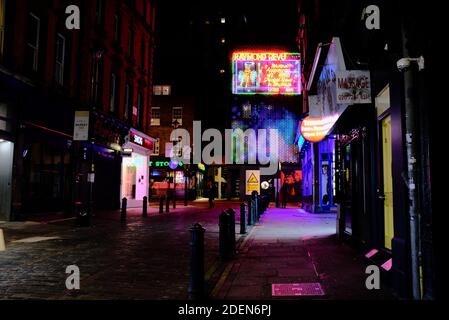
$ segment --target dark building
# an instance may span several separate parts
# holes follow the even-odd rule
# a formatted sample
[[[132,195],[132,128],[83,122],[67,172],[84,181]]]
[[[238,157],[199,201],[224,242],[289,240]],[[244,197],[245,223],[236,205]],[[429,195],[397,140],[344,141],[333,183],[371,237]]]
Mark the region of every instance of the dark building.
[[[305,90],[303,104],[305,113],[310,111],[308,97],[319,94],[320,86],[327,86],[323,81],[329,68],[328,61],[340,44],[346,70],[366,70],[370,72],[372,102],[368,104],[356,104],[348,106],[334,126],[330,137],[334,139],[335,168],[333,174],[335,181],[332,192],[336,195],[334,201],[339,206],[338,231],[341,237],[357,245],[364,253],[368,253],[369,263],[380,265],[383,278],[401,296],[419,298],[435,298],[441,294],[437,279],[441,276],[441,263],[435,259],[439,256],[435,240],[442,236],[436,232],[435,224],[439,217],[435,215],[437,201],[430,181],[436,181],[436,166],[430,167],[430,160],[436,157],[435,139],[437,135],[430,129],[433,115],[431,111],[435,106],[436,89],[430,86],[431,80],[436,74],[434,53],[436,44],[435,25],[431,18],[431,6],[415,7],[411,4],[400,1],[313,1],[299,1],[299,22],[298,43],[303,59],[303,78]],[[312,208],[319,208],[319,174],[322,153],[318,149],[321,143],[305,144],[303,168],[312,162],[310,185],[316,188],[309,202]],[[397,61],[402,58],[417,58],[422,55],[425,61],[424,70],[412,61],[408,70],[398,70]],[[366,8],[374,4],[380,13],[380,28],[373,28],[365,21],[374,13]],[[412,142],[416,149],[415,157],[410,157],[409,152]],[[413,184],[408,168],[416,166]],[[328,83],[336,82],[335,73]],[[410,121],[411,113],[415,113],[414,122]],[[414,21],[420,20],[419,27]]]
[[[121,195],[121,172],[123,147],[130,137],[134,137],[136,132],[144,136],[149,126],[151,98],[155,8],[154,1],[143,0],[131,1],[54,1],[4,0],[0,2],[1,42],[0,103],[6,130],[6,139],[14,144],[14,163],[11,182],[12,192],[11,204],[13,219],[34,212],[52,212],[71,211],[75,201],[88,202],[87,192],[92,186],[91,199],[95,208],[106,209],[118,208]],[[77,141],[73,134],[75,111],[89,111],[89,141]],[[80,10],[80,30],[66,28],[67,5],[77,5]],[[7,209],[4,214],[6,219],[12,218]],[[142,152],[150,153],[144,146]]]
[[[193,163],[193,159],[191,151],[194,143],[193,129],[194,113],[196,104],[194,97],[177,95],[169,85],[155,85],[153,91],[154,95],[149,134],[156,139],[154,151],[151,155],[150,170],[150,181],[153,199],[157,201],[160,196],[168,196],[173,197],[173,190],[176,189],[176,197],[179,199],[193,200],[202,195],[203,191],[203,173],[206,167],[201,163]],[[187,131],[189,136],[190,141],[183,141],[183,137],[179,136],[171,137],[172,132],[176,129],[183,129]],[[175,151],[177,156],[181,159],[178,163],[172,161]]]

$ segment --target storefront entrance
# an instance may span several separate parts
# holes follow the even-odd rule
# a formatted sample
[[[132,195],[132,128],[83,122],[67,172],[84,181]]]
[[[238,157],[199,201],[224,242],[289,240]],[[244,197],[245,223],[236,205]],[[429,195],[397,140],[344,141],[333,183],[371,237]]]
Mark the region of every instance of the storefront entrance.
[[[11,187],[13,155],[14,145],[13,143],[2,139],[0,139],[0,203],[0,220],[6,221],[10,220],[11,202]]]
[[[391,250],[391,241],[394,236],[394,230],[393,226],[394,222],[393,217],[393,195],[392,172],[392,154],[391,131],[391,117],[390,115],[381,120],[382,136],[382,154],[383,176],[383,197],[382,195],[384,206],[384,244],[386,248]]]

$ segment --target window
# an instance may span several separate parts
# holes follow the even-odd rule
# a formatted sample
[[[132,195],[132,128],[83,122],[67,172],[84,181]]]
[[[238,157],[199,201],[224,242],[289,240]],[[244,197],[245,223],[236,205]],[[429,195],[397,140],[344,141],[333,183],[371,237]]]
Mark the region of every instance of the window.
[[[104,13],[104,0],[97,0],[96,7],[96,21],[97,25],[103,25]]]
[[[113,73],[111,74],[110,85],[110,103],[109,101],[110,107],[110,112],[114,112],[113,113],[117,111],[118,103],[118,81],[117,77],[115,73]]]
[[[134,30],[130,28],[128,31],[128,55],[131,57],[133,57],[134,53]]]
[[[177,121],[181,127],[182,123],[182,107],[173,107],[172,121],[174,122]]]
[[[141,128],[143,128],[143,95],[140,91],[137,96],[137,125]]]
[[[224,17],[221,18],[221,23],[224,24],[226,23],[226,18]]]
[[[146,47],[145,40],[146,39],[142,38],[141,45],[141,66],[144,70],[145,66],[145,61]]]
[[[91,102],[95,108],[101,108],[101,98],[103,95],[104,64],[101,56],[97,57],[93,57],[92,61],[92,65],[91,88]]]
[[[150,125],[153,126],[160,126],[160,116],[161,116],[160,112],[160,108],[158,107],[153,107],[151,113]]]
[[[154,149],[152,154],[150,155],[157,156],[158,156],[160,152],[160,140],[161,139],[157,138],[154,144]]]
[[[130,119],[132,114],[132,109],[133,91],[132,87],[128,82],[125,86],[125,119]]]
[[[60,85],[64,85],[64,74],[65,52],[65,47],[66,43],[65,38],[64,36],[58,33],[57,35],[56,44],[56,51],[55,72],[55,78],[56,82]]]
[[[114,17],[114,41],[118,43],[120,42],[120,35],[121,25],[120,16],[117,12]]]
[[[30,12],[29,17],[27,35],[27,49],[26,58],[28,69],[33,71],[37,71],[38,67],[39,50],[40,26],[40,20],[37,16]]]

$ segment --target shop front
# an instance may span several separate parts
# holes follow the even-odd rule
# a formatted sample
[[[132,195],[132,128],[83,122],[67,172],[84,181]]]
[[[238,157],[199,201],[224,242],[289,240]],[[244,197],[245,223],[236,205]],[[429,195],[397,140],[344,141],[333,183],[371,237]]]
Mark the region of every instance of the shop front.
[[[14,144],[12,136],[12,119],[10,116],[10,109],[6,103],[3,103],[0,99],[0,173],[0,220],[7,221],[11,219],[11,196],[12,172],[13,166]]]
[[[177,199],[194,200],[203,195],[203,184],[205,168],[204,164],[186,164],[182,162],[173,161],[169,158],[165,157],[152,157],[149,163],[150,171],[150,189],[152,200],[167,196],[171,197],[175,194]]]
[[[150,186],[149,179],[149,169],[150,155],[153,151],[155,139],[154,139],[147,135],[134,129],[130,129],[129,136],[127,137],[126,142],[123,146],[124,153],[123,155],[121,173],[122,171],[121,184],[121,194],[120,198],[127,198],[127,204],[130,208],[143,206],[142,205],[143,198],[149,196],[149,190]]]

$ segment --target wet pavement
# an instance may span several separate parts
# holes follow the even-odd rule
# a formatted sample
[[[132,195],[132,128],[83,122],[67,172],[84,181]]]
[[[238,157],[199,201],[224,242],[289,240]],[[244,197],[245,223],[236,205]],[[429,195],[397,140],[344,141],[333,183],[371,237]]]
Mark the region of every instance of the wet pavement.
[[[379,299],[392,298],[386,290],[369,291],[365,287],[365,273],[362,258],[350,247],[335,239],[335,214],[309,214],[297,208],[281,209],[269,208],[256,226],[248,228],[246,236],[239,236],[240,227],[236,216],[237,256],[229,262],[221,263],[218,259],[218,216],[224,209],[234,208],[238,214],[239,202],[217,202],[216,208],[208,209],[207,201],[198,201],[185,207],[181,203],[169,213],[160,214],[156,205],[149,206],[147,218],[142,217],[141,209],[129,209],[126,223],[120,222],[120,212],[98,212],[92,221],[92,226],[83,228],[75,226],[75,220],[66,216],[55,216],[48,220],[42,219],[38,222],[16,222],[0,223],[0,228],[4,230],[7,250],[0,253],[0,299],[148,299],[167,300],[188,298],[189,261],[190,257],[190,227],[199,221],[206,229],[205,238],[205,268],[208,291],[212,299],[271,299],[271,284],[279,283],[319,282],[326,294],[318,299]],[[80,268],[80,290],[70,291],[65,288],[66,268],[71,264]]]
[[[393,299],[392,295],[387,288],[379,290],[368,290],[365,285],[366,276],[363,257],[357,254],[354,249],[336,239],[336,214],[310,214],[301,209],[292,208],[282,209],[271,208],[261,218],[259,224],[255,227],[239,249],[239,253],[234,260],[228,264],[227,269],[214,289],[213,294],[213,299],[231,299],[235,300],[250,299],[333,299]],[[272,284],[297,284],[299,283],[318,283],[324,291],[324,296],[313,295],[297,297],[273,296]]]

